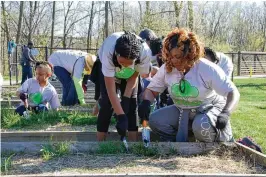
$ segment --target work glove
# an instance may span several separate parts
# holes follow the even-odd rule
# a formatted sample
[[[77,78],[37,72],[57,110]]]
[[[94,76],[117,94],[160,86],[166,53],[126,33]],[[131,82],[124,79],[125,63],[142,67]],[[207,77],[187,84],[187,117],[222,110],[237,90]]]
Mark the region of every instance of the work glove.
[[[228,122],[230,115],[229,111],[227,110],[223,110],[219,115],[217,118],[216,128],[219,129],[224,129],[226,126]]]
[[[124,114],[119,114],[121,115],[116,115],[117,120],[116,127],[118,133],[121,137],[125,137],[126,136],[126,132],[128,127],[128,119],[126,115]]]
[[[28,94],[26,93],[20,93],[20,95],[19,96],[22,101],[25,102],[26,99],[28,99]]]
[[[145,119],[146,120],[148,121],[149,120],[150,110],[151,102],[148,100],[143,100],[139,106],[138,109],[138,114],[141,120],[142,123]]]

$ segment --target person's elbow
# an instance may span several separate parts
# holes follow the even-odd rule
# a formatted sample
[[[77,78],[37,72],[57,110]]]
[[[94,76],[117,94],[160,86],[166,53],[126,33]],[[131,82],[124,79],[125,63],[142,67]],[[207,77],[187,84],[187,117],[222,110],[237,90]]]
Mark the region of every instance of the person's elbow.
[[[240,93],[237,88],[235,89],[234,90],[230,92],[236,103],[238,103],[240,99]]]

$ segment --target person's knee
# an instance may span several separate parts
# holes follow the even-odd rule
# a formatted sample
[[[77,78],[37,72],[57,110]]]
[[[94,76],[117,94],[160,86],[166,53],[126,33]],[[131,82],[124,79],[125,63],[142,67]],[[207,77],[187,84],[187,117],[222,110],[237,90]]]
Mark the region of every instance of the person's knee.
[[[15,111],[17,113],[21,116],[22,116],[24,111],[26,111],[26,109],[24,105],[20,105],[22,106],[17,107]]]
[[[42,104],[38,106],[38,110],[41,111],[48,111],[48,108],[44,105]]]
[[[216,133],[214,128],[210,123],[209,118],[204,114],[197,114],[194,119],[193,123],[192,124],[192,129],[195,137],[198,141],[205,142],[211,142],[215,141]]]

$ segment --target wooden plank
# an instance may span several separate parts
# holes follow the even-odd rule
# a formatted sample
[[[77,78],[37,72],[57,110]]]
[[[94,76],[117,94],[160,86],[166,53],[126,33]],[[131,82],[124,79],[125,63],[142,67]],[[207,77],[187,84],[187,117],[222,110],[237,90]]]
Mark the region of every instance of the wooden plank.
[[[34,141],[32,142],[45,141],[97,141],[96,136],[96,132],[92,132],[72,131],[63,131],[65,132],[59,131],[42,131],[38,132],[34,131],[29,131],[25,132],[1,132],[1,142],[27,142]],[[113,140],[118,140],[121,138],[120,137],[117,132],[109,132],[106,140],[110,141]],[[159,140],[159,136],[151,132],[151,141],[157,141]],[[138,135],[138,139],[141,140],[142,138],[141,132],[139,132]]]
[[[218,148],[223,144],[219,143],[210,143],[190,142],[151,142],[150,144],[150,148],[154,148],[157,149],[158,155],[174,154],[179,155],[188,155],[205,154]],[[43,146],[48,144],[53,145],[57,143],[49,142],[2,142],[1,145],[1,152],[21,152],[29,154],[39,154]],[[69,147],[71,152],[74,153],[92,153],[96,152],[99,148],[99,144],[106,143],[111,143],[109,142],[73,142],[69,141]],[[142,142],[128,142],[129,150],[130,151],[132,146],[142,144]],[[231,143],[232,144],[227,144],[230,146],[235,145]],[[109,145],[111,144],[107,144],[105,145]]]
[[[259,152],[255,150],[241,144],[242,143],[235,142],[235,143],[243,152],[247,157],[251,159],[255,162],[265,167],[266,167],[266,155]]]

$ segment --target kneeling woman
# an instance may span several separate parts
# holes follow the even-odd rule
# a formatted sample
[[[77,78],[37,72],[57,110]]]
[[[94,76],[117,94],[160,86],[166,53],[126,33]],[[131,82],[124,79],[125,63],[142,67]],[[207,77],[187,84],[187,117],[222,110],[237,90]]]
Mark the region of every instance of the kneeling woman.
[[[233,110],[239,101],[240,95],[236,87],[226,76],[220,67],[206,59],[202,58],[204,54],[204,49],[200,44],[195,34],[184,29],[175,28],[166,38],[163,45],[163,58],[165,63],[159,70],[145,91],[143,101],[139,107],[139,115],[142,120],[149,120],[149,124],[152,130],[161,137],[162,141],[171,141],[184,142],[188,141],[188,133],[191,129],[195,137],[198,141],[206,142],[223,141],[228,141],[232,140],[232,132],[229,118]],[[158,110],[153,113],[149,116],[149,110],[150,104],[159,93],[163,92],[165,88],[168,88],[169,93],[175,104]]]
[[[99,101],[100,109],[97,122],[97,138],[99,142],[105,140],[113,111],[114,112],[118,121],[116,127],[119,133],[123,138],[126,134],[128,129],[129,140],[133,141],[137,139],[137,133],[138,129],[137,122],[137,94],[138,74],[148,74],[150,69],[150,62],[151,52],[147,44],[134,34],[126,32],[117,32],[106,38],[98,52],[98,55],[101,62],[101,69],[99,74],[100,90],[100,97]],[[121,103],[116,93],[117,88],[121,91]]]

